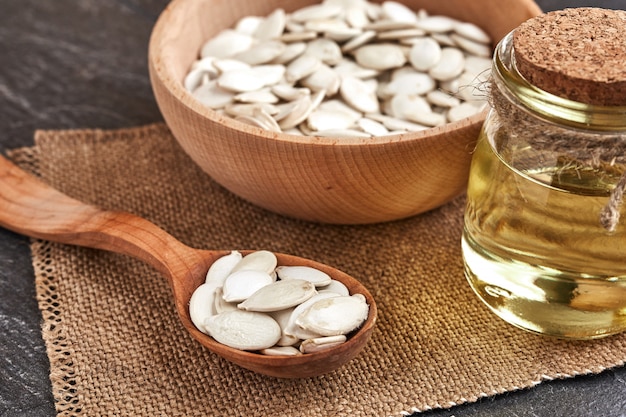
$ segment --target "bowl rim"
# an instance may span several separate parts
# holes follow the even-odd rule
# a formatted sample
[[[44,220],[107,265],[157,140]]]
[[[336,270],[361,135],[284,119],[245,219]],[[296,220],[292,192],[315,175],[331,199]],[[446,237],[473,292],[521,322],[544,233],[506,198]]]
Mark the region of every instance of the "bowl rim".
[[[191,0],[172,0],[160,14],[152,30],[149,41],[148,54],[148,62],[152,75],[157,77],[165,89],[183,106],[192,112],[200,116],[234,131],[261,137],[266,140],[309,145],[353,146],[358,145],[385,145],[395,143],[407,143],[432,139],[469,126],[483,123],[489,111],[488,107],[473,115],[456,121],[418,131],[381,136],[363,137],[334,137],[297,135],[281,132],[275,132],[241,122],[220,113],[204,105],[193,97],[190,92],[185,89],[181,81],[176,80],[172,71],[169,66],[165,64],[162,41],[169,21],[173,19],[179,5]]]

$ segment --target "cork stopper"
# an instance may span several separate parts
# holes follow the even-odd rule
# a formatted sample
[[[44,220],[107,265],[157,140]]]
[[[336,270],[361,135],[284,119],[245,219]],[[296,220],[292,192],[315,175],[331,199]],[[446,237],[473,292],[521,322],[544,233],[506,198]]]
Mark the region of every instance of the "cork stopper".
[[[558,96],[572,100],[589,104],[611,106],[626,106],[626,11],[594,8],[573,8],[543,14],[525,22],[515,30],[513,43],[518,70],[529,82],[542,89]]]

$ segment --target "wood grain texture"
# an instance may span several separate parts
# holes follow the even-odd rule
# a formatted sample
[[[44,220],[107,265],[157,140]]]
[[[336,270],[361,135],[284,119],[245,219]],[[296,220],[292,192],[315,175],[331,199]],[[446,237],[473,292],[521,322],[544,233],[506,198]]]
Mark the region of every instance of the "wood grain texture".
[[[282,356],[269,356],[233,349],[219,343],[201,332],[193,325],[189,313],[189,301],[195,289],[204,282],[209,267],[218,258],[229,252],[225,250],[219,251],[198,250],[188,247],[149,221],[126,212],[106,211],[71,198],[43,183],[0,156],[0,226],[28,236],[68,244],[106,250],[130,256],[148,263],[168,278],[179,317],[183,325],[192,336],[211,351],[244,368],[267,375],[283,378],[302,378],[322,375],[341,366],[356,356],[365,346],[370,337],[375,324],[377,312],[375,301],[367,289],[355,279],[331,267],[309,260],[285,254],[276,254],[280,265],[296,265],[309,266],[319,269],[345,284],[351,294],[359,293],[365,296],[370,309],[366,322],[344,344],[319,352],[294,357]],[[241,251],[245,255],[251,251]]]
[[[309,0],[256,2],[244,0],[226,3],[204,1],[174,0],[160,17],[152,33],[149,50],[149,67],[154,93],[165,120],[182,147],[201,168],[220,184],[245,199],[269,210],[292,217],[326,223],[350,224],[371,223],[400,219],[427,211],[448,202],[465,190],[473,148],[486,112],[456,122],[419,132],[367,139],[348,139],[295,136],[272,132],[239,123],[203,106],[183,89],[182,81],[203,42],[247,15],[266,15],[280,6],[288,12],[314,2]],[[432,14],[443,14],[479,24],[497,41],[522,22],[540,12],[534,1],[524,0],[504,3],[496,0],[485,0],[480,2],[450,1],[444,2],[409,0],[402,2],[414,9],[425,8]]]
[[[95,0],[58,0],[54,2],[0,0],[3,11],[0,15],[0,35],[8,42],[0,42],[3,60],[0,70],[0,109],[0,126],[4,135],[0,138],[0,149],[4,150],[24,146],[31,146],[34,129],[83,128],[116,128],[140,125],[162,120],[150,91],[146,66],[148,35],[157,15],[168,5],[168,0],[131,0],[104,2]],[[41,316],[36,303],[28,239],[1,228],[0,234],[0,335],[0,416],[55,416],[54,401],[50,390],[49,367],[39,327]],[[620,368],[592,376],[584,376],[541,384],[534,388],[483,399],[476,403],[417,414],[426,417],[496,417],[509,416],[528,417],[540,415],[620,416],[626,408],[623,394],[626,389],[626,368]],[[623,0],[537,0],[544,10],[584,6],[625,9]]]

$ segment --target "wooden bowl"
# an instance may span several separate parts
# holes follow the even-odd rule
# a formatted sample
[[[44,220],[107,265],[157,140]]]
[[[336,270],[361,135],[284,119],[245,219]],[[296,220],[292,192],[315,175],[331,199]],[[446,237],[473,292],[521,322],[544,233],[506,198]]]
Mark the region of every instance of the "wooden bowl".
[[[235,194],[261,207],[288,216],[318,222],[342,224],[358,224],[388,221],[415,215],[442,205],[465,191],[472,152],[486,112],[452,123],[419,132],[366,139],[307,137],[272,132],[237,122],[206,107],[194,99],[184,88],[182,82],[193,61],[197,59],[201,45],[222,30],[231,27],[242,17],[252,15],[265,16],[280,7],[288,12],[319,2],[315,0],[233,0],[226,2],[214,0],[174,0],[165,9],[154,27],[149,46],[149,70],[155,97],[165,120],[180,145],[193,160],[217,182]],[[542,12],[532,0],[445,0],[399,0],[414,10],[425,9],[431,14],[440,14],[475,23],[487,31],[495,42],[527,19]]]

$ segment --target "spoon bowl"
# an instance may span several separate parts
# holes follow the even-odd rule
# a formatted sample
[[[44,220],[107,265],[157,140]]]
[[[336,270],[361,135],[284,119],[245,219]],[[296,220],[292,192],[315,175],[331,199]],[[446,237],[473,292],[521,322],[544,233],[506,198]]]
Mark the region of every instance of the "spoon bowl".
[[[363,349],[370,337],[375,324],[377,312],[375,301],[367,289],[356,279],[332,267],[307,259],[285,254],[276,253],[279,265],[292,265],[309,266],[320,270],[346,285],[351,294],[359,293],[365,296],[369,307],[368,317],[361,327],[350,335],[345,343],[323,351],[295,356],[271,356],[235,349],[222,344],[198,330],[192,323],[189,312],[189,301],[195,289],[203,283],[210,265],[220,257],[228,254],[230,250],[204,250],[192,248],[182,243],[157,226],[147,220],[126,212],[103,210],[76,200],[47,185],[19,168],[0,155],[0,226],[18,233],[35,238],[110,251],[130,256],[146,262],[164,275],[168,280],[173,294],[175,306],[181,323],[194,339],[214,353],[231,362],[257,373],[280,378],[302,378],[318,376],[333,371],[351,360]],[[239,250],[244,256],[252,250]]]

